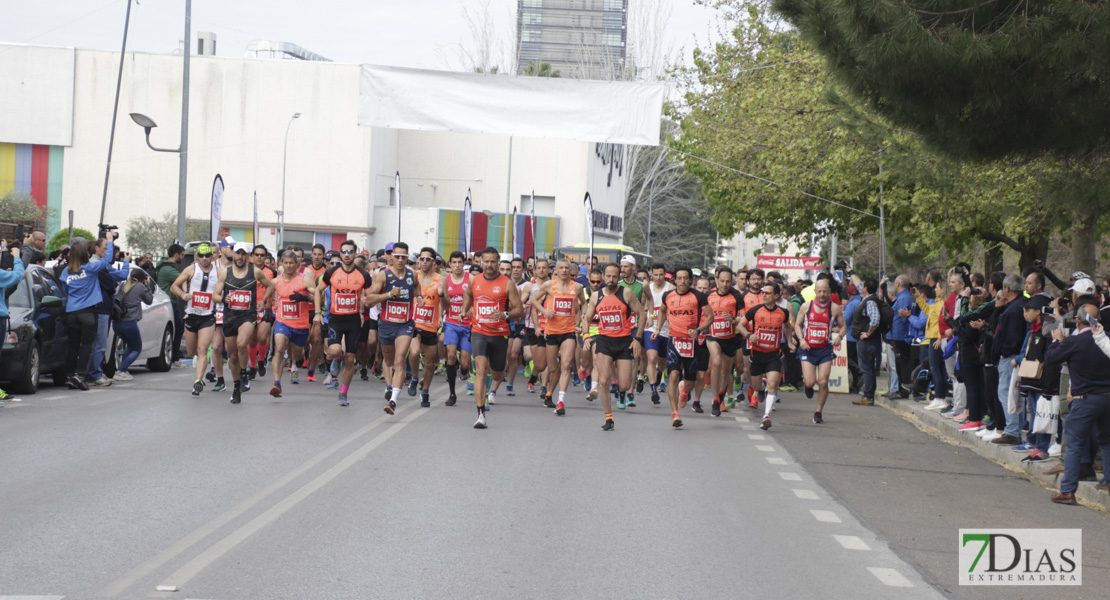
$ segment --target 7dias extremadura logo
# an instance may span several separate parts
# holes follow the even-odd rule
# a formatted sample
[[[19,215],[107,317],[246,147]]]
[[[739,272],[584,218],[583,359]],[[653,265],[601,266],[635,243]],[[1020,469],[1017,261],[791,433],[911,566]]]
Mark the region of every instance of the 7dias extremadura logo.
[[[1082,533],[1080,529],[959,529],[959,585],[1082,585]]]

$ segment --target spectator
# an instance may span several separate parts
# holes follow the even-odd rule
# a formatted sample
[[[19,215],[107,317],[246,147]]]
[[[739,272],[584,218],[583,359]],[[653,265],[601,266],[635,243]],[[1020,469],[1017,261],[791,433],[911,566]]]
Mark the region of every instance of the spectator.
[[[21,256],[25,267],[31,263],[34,251],[46,252],[46,237],[44,233],[39,231],[33,231],[25,237],[21,251]]]
[[[847,344],[846,348],[849,376],[849,393],[853,395],[859,393],[862,376],[857,357],[857,339],[853,336],[851,326],[846,336]],[[844,308],[844,322],[852,325],[854,316],[862,300],[862,296],[859,295],[857,286],[851,284],[845,289],[849,300]]]
[[[1097,322],[1097,299],[1085,296],[1077,306],[1077,332],[1068,338],[1059,327],[1052,332],[1053,341],[1045,350],[1045,366],[1067,364],[1070,380],[1070,406],[1064,425],[1065,441],[1063,474],[1060,481],[1060,491],[1050,499],[1055,503],[1076,504],[1075,495],[1079,480],[1094,475],[1092,455],[1094,450],[1089,441],[1097,436],[1097,444],[1101,449],[1104,465],[1110,464],[1110,358],[1099,348],[1092,331],[1092,325],[1100,335],[1105,335],[1101,326]],[[1102,485],[1107,485],[1105,471]]]
[[[63,275],[67,293],[66,310],[66,325],[69,341],[66,365],[67,387],[84,391],[89,389],[86,382],[90,357],[97,333],[97,310],[103,299],[98,275],[102,271],[112,270],[111,263],[106,260],[90,261],[89,244],[76,242],[69,252],[69,260]],[[118,233],[112,231],[107,233],[106,248],[108,252],[114,251],[113,241]]]
[[[152,253],[146,252],[141,258],[139,264],[140,268],[147,272],[151,279],[156,279],[156,266],[154,262]]]
[[[7,290],[15,287],[24,279],[25,265],[21,257],[21,249],[13,243],[10,253],[12,260],[12,270],[0,270],[0,351],[2,351],[3,341],[7,339],[9,312],[7,305]],[[6,399],[8,395],[0,388],[0,400]],[[6,243],[0,251],[7,250]]]
[[[1050,399],[1059,393],[1061,368],[1059,364],[1048,366],[1044,365],[1045,350],[1052,341],[1051,337],[1044,329],[1044,311],[1049,305],[1048,299],[1039,293],[1034,295],[1025,302],[1023,308],[1023,316],[1028,325],[1026,337],[1014,367],[1021,367],[1026,359],[1040,365],[1039,372],[1034,376],[1020,377],[1020,390],[1026,394],[1026,413],[1029,425],[1028,443],[1033,447],[1022,462],[1034,462],[1045,461],[1050,458],[1049,451],[1054,436],[1053,433],[1032,433],[1037,425],[1036,410],[1038,400],[1043,396]],[[1059,435],[1061,424],[1058,420],[1055,435]]]
[[[927,372],[929,368],[929,353],[932,343],[927,337],[926,333],[931,314],[919,306],[915,306],[909,319],[912,342],[911,355],[911,364],[917,365],[918,375],[923,370]],[[935,290],[924,284],[910,287],[910,291],[917,303],[920,298],[924,298],[924,306],[931,311],[937,305],[935,300],[936,296]],[[915,402],[923,399],[919,397],[927,392],[927,385],[918,386],[918,378],[916,377],[908,385],[913,393]]]
[[[130,267],[129,263],[113,260],[118,252],[109,253],[104,237],[94,242],[89,242],[90,262],[101,261],[114,262],[112,269],[98,272],[97,277],[99,281],[102,300],[97,311],[97,333],[90,359],[87,381],[87,385],[106,387],[112,384],[113,380],[103,375],[103,364],[107,348],[113,302],[117,289],[117,283],[125,281]]]
[[[903,274],[896,277],[894,284],[894,291],[895,297],[892,304],[893,318],[890,331],[887,337],[894,349],[895,357],[895,365],[900,384],[897,390],[898,395],[903,398],[908,398],[910,394],[909,386],[912,382],[912,370],[914,363],[912,355],[913,341],[913,336],[909,319],[913,313],[913,308],[916,304],[910,291],[913,286],[908,275]]]
[[[987,403],[984,371],[987,367],[982,349],[985,339],[984,333],[989,330],[988,320],[993,316],[994,304],[987,290],[977,289],[968,296],[967,309],[961,312],[962,316],[953,321],[953,330],[957,341],[958,367],[958,376],[962,381],[966,391],[966,409],[953,415],[952,419],[961,423],[959,430],[977,432],[984,429],[983,417],[987,414]]]
[[[952,329],[952,325],[957,322],[967,305],[971,292],[970,288],[971,282],[970,273],[962,267],[958,266],[952,268],[948,275],[949,293],[942,307],[942,314],[939,323],[939,330],[942,336],[941,346],[944,350],[944,360],[945,370],[951,377],[953,383],[952,390],[952,404],[943,414],[950,417],[966,412],[966,388],[956,370],[957,355],[955,351],[949,352],[949,345],[955,345],[955,333]]]
[[[118,337],[126,344],[126,348],[118,366],[114,380],[129,381],[133,379],[129,372],[130,367],[142,352],[142,340],[138,322],[142,320],[143,313],[141,304],[151,305],[153,301],[153,295],[149,285],[149,277],[143,269],[131,269],[129,278],[118,294],[124,309],[123,314],[118,321],[114,321],[114,329]]]
[[[997,388],[998,400],[1003,410],[1006,425],[1004,435],[992,441],[997,444],[1021,444],[1022,418],[1025,409],[1021,406],[1021,396],[1018,397],[1017,410],[1011,413],[1008,409],[1008,398],[1018,381],[1016,375],[1015,367],[1027,335],[1027,322],[1024,315],[1024,281],[1019,275],[1008,275],[1004,280],[996,303],[1001,313],[993,336],[992,355],[997,365],[999,379]]]
[[[877,330],[880,324],[879,299],[877,295],[878,283],[873,279],[866,279],[862,284],[861,294],[863,299],[853,318],[852,333],[857,340],[857,354],[859,365],[863,374],[863,383],[862,398],[852,403],[858,405],[873,405],[877,385],[876,378],[881,362],[882,342]]]
[[[181,340],[184,330],[184,303],[175,295],[171,293],[170,288],[183,269],[184,249],[181,245],[174,243],[167,250],[168,259],[160,263],[157,268],[155,280],[157,284],[171,299],[174,317],[174,331],[172,355],[172,362],[177,364],[180,360],[180,350]]]

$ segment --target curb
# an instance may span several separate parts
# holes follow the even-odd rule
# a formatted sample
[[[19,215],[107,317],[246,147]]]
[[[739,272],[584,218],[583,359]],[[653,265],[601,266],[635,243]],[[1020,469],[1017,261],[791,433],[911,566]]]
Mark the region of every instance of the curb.
[[[927,433],[937,436],[952,444],[968,448],[981,456],[1052,490],[1058,490],[1060,474],[1047,475],[1043,473],[1046,469],[1060,463],[1057,459],[1045,462],[1029,463],[1022,463],[1023,454],[1012,452],[1010,445],[1004,446],[982,441],[976,436],[959,432],[957,423],[942,416],[938,412],[924,410],[925,403],[906,399],[891,399],[885,396],[876,395],[875,403],[895,412]],[[1110,494],[1097,488],[1095,482],[1081,481],[1075,495],[1077,500],[1085,506],[1110,513]]]

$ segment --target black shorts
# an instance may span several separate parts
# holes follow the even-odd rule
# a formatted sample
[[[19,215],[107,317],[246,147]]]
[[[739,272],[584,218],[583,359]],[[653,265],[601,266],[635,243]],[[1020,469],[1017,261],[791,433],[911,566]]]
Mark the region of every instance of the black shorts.
[[[246,324],[254,324],[257,319],[257,314],[252,312],[241,314],[237,314],[229,312],[224,312],[224,321],[222,325],[222,330],[225,338],[233,338],[237,337],[240,327]]]
[[[216,322],[215,313],[207,315],[186,314],[184,320],[184,330],[193,333],[195,333],[203,329],[215,326]]]
[[[668,375],[673,372],[678,371],[681,377],[688,381],[695,381],[697,378],[698,362],[697,357],[699,348],[695,347],[694,356],[688,358],[679,356],[679,355],[673,344],[673,339],[667,345],[667,364],[666,368]]]
[[[523,341],[523,345],[528,346],[546,347],[546,339],[542,334],[536,335],[535,330],[531,328],[526,328],[522,337]]]
[[[276,318],[274,313],[272,309],[266,309],[263,317],[260,322],[263,322],[272,324],[276,322]]]
[[[752,376],[775,372],[781,373],[783,369],[781,353],[771,353],[751,352],[751,361],[750,373]]]
[[[511,331],[508,339],[522,339],[526,331],[522,322],[517,322],[515,323],[510,323],[510,327]]]
[[[359,332],[358,341],[359,344],[363,344],[368,342],[370,327],[370,321],[369,320],[362,322]]]
[[[438,332],[434,331],[428,331],[416,328],[415,333],[418,337],[421,345],[427,347],[434,347],[438,345],[438,338],[439,340]]]
[[[742,345],[743,340],[738,336],[733,336],[735,337],[722,339],[713,337],[708,337],[709,341],[713,341],[719,344],[722,353],[730,358],[735,356],[737,351]]]
[[[378,319],[367,319],[366,322],[368,325],[369,330],[378,330]]]
[[[595,354],[603,354],[617,361],[622,360],[633,360],[634,354],[631,345],[633,340],[632,336],[614,337],[599,335],[593,337]]]
[[[485,357],[488,361],[491,370],[495,372],[503,372],[506,367],[507,360],[508,340],[507,336],[488,336],[474,332],[471,335],[472,356],[476,358],[479,357]]]
[[[710,354],[707,343],[697,345],[695,352],[696,368],[698,372],[704,372],[708,371],[710,362]]]
[[[561,347],[562,343],[568,340],[572,340],[577,343],[576,332],[568,332],[568,333],[549,335],[545,336],[545,341],[547,346]]]
[[[335,345],[342,344],[345,354],[357,354],[358,339],[361,332],[361,324],[342,321],[332,317],[328,325],[328,345]]]

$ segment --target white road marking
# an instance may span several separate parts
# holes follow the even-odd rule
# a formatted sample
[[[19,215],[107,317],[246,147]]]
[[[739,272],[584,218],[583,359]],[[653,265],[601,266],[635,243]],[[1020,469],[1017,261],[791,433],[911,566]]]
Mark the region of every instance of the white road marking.
[[[913,587],[913,584],[895,569],[875,567],[868,567],[869,571],[884,584],[893,587]]]
[[[792,489],[793,493],[800,499],[813,500],[819,499],[818,495],[814,492],[810,490],[802,489]]]
[[[747,423],[751,421],[746,417],[740,416],[736,416],[735,418],[736,422]]]
[[[774,457],[765,457],[769,464],[776,465],[785,465],[789,464],[787,460],[782,458]]]
[[[779,476],[784,480],[789,481],[802,481],[801,476],[796,473],[790,472],[778,472]]]
[[[748,434],[748,438],[754,440],[762,440],[766,437],[762,434]]]
[[[856,536],[846,535],[832,535],[837,542],[846,549],[853,550],[870,550],[869,546],[860,538]]]
[[[755,448],[760,451],[765,452],[773,452],[774,450],[775,449],[771,446],[765,445],[756,445]]]
[[[841,519],[832,511],[811,509],[810,511],[817,520],[821,522],[832,523],[842,523]]]
[[[65,596],[59,595],[0,595],[0,600],[61,600],[65,598]]]

